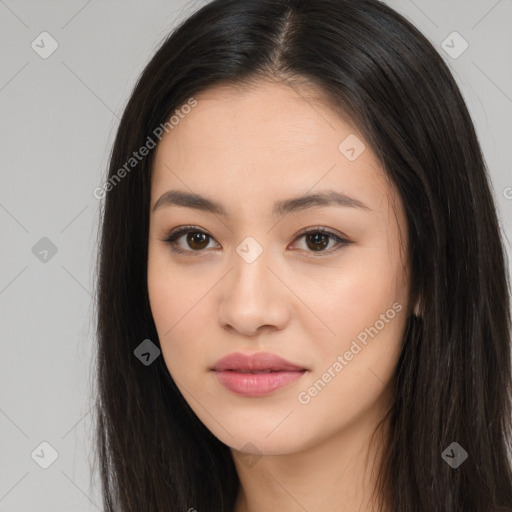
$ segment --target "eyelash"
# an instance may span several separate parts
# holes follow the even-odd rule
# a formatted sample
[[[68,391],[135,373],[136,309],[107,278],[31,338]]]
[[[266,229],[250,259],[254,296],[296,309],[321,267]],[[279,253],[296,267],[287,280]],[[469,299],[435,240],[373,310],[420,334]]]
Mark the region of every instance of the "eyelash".
[[[196,250],[185,250],[177,248],[176,245],[177,240],[182,236],[191,232],[206,235],[209,239],[214,240],[213,237],[204,231],[194,226],[183,226],[170,232],[168,236],[163,241],[170,245],[173,252],[180,253],[192,253],[194,256],[204,252],[206,249]],[[310,229],[299,234],[295,240],[311,234],[320,234],[329,236],[337,242],[338,248],[332,249],[332,248],[326,251],[314,251],[310,250],[305,252],[310,252],[321,256],[330,254],[338,250],[343,247],[350,245],[352,242],[332,232],[328,231],[321,227]]]

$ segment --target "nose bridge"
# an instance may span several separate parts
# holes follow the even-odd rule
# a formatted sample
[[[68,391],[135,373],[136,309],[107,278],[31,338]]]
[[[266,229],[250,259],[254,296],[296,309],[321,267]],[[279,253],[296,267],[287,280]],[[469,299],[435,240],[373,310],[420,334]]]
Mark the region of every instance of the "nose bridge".
[[[256,240],[253,236],[248,236],[236,247],[233,256],[234,274],[232,277],[234,287],[245,295],[249,295],[256,298],[262,295],[261,291],[268,291],[270,285],[269,280],[272,276],[267,267],[270,264],[269,259],[270,251],[263,246],[264,242]]]
[[[228,324],[240,332],[252,333],[265,324],[281,328],[286,318],[286,307],[279,289],[282,285],[279,281],[267,267],[272,267],[271,257],[271,251],[264,248],[262,243],[251,237],[246,237],[235,249],[232,255],[231,265],[232,270],[226,278],[227,280],[225,285],[221,307],[220,320],[223,324]]]

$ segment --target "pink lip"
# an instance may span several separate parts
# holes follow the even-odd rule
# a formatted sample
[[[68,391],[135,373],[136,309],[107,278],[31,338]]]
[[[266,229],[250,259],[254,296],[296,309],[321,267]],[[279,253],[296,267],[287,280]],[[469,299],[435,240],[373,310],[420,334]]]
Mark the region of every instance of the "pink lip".
[[[212,369],[218,378],[221,384],[234,393],[246,396],[262,396],[290,384],[300,378],[308,370],[271,353],[258,353],[248,356],[241,353],[233,353],[217,361]],[[267,371],[267,373],[242,373],[243,370],[247,371],[262,372]]]

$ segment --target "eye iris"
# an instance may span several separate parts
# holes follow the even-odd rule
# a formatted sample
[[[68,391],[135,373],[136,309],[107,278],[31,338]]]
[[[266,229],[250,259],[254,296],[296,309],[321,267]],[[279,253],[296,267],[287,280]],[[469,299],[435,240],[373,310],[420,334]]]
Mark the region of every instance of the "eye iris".
[[[193,249],[198,249],[196,250],[202,249],[208,245],[207,240],[208,236],[205,234],[197,232],[189,232],[187,235],[187,242],[189,246]],[[204,246],[200,244],[206,242]],[[199,247],[196,246],[196,244],[199,244]]]
[[[307,235],[306,238],[308,242],[308,247],[312,248],[309,244],[310,240],[313,244],[321,244],[321,248],[316,247],[312,247],[315,252],[324,248],[328,245],[328,240],[329,236],[325,234],[318,232],[319,233],[315,233]]]

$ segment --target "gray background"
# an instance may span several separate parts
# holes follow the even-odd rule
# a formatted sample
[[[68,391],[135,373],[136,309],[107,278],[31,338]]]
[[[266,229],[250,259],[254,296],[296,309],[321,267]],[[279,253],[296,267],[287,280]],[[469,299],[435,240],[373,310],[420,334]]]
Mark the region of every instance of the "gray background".
[[[1,350],[0,371],[0,511],[89,511],[102,510],[97,477],[90,478],[90,465],[93,460],[92,430],[94,327],[92,296],[100,204],[91,192],[104,181],[108,156],[121,112],[140,72],[169,30],[204,2],[92,0],[52,1],[0,0],[0,144],[1,152],[0,231],[2,239],[0,277]],[[512,143],[512,0],[390,0],[386,2],[411,20],[433,43],[452,68],[473,116],[490,172],[504,231],[510,241],[512,210]],[[457,59],[447,54],[441,43],[456,30],[470,45]],[[58,49],[45,60],[31,47],[33,41],[49,49],[49,40],[39,43],[44,30],[58,42]],[[47,442],[57,451],[57,459],[45,470],[39,463],[51,461],[51,450],[40,443]],[[461,49],[461,41],[448,39],[452,53]],[[58,252],[37,253],[49,245],[48,238]]]

